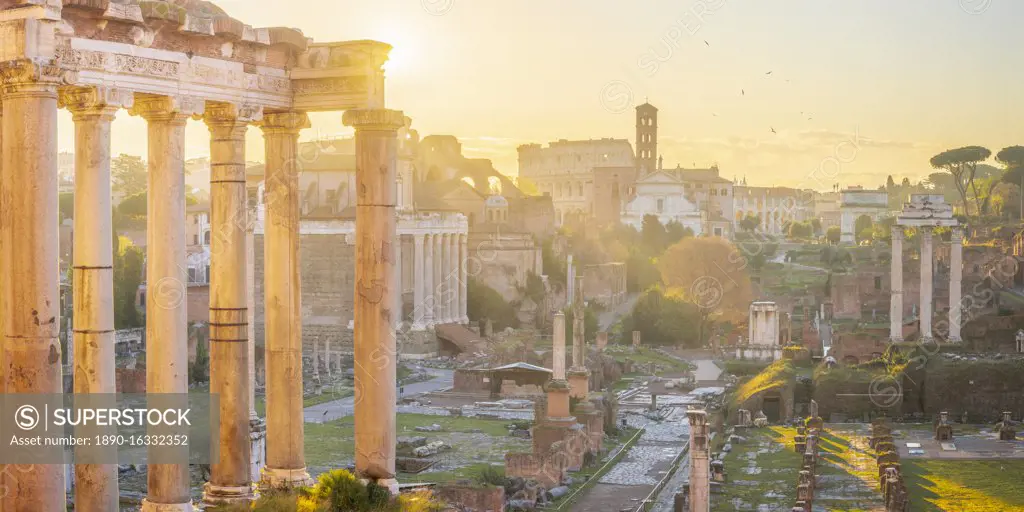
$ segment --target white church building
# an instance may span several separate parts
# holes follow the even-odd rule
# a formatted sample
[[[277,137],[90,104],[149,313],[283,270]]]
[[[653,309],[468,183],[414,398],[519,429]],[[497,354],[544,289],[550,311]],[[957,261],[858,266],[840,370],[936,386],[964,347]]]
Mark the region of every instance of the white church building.
[[[664,226],[673,221],[691,229],[696,236],[702,234],[702,215],[695,205],[686,199],[684,183],[675,176],[662,170],[658,170],[641,178],[636,182],[634,199],[625,205],[621,218],[622,222],[638,230],[642,229],[644,215],[655,215]]]

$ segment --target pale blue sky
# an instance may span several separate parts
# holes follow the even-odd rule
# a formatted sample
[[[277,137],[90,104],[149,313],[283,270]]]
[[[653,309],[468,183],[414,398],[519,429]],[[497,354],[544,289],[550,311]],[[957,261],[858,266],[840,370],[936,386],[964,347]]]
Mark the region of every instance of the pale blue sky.
[[[807,176],[839,148],[843,162],[837,178],[841,183],[878,185],[888,173],[916,178],[929,172],[927,158],[944,148],[978,143],[995,151],[1009,144],[1024,144],[1024,30],[1024,2],[1013,0],[788,1],[758,0],[669,1],[581,0],[290,0],[224,0],[218,3],[234,16],[256,26],[284,25],[297,27],[318,40],[379,39],[396,45],[388,74],[388,104],[409,114],[422,134],[451,134],[460,137],[470,155],[493,158],[500,171],[516,173],[515,145],[564,138],[634,137],[631,105],[648,99],[660,109],[660,149],[667,165],[718,162],[726,177],[746,175],[751,184],[785,184],[829,188]],[[145,152],[140,120],[117,122],[115,152]],[[313,135],[345,133],[338,113],[315,115]],[[206,129],[198,123],[189,126],[190,156],[205,154]],[[260,154],[258,130],[251,131],[251,157]],[[63,128],[62,147],[70,148],[73,137]],[[857,149],[845,142],[857,138]]]

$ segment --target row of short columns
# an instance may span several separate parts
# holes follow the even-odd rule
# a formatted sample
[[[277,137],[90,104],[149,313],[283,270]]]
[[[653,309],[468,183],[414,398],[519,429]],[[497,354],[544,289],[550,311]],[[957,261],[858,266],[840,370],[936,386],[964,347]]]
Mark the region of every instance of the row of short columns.
[[[917,227],[921,240],[920,263],[920,300],[919,305],[920,335],[922,340],[932,340],[933,284],[933,233],[931,227]],[[962,267],[963,231],[961,227],[953,227],[951,232],[949,312],[947,340],[953,342],[961,342],[962,306]],[[890,341],[895,342],[903,341],[903,277],[902,260],[904,236],[903,229],[895,225],[892,231],[890,326]]]
[[[466,234],[456,233],[438,233],[436,234],[413,234],[414,246],[414,262],[413,275],[414,305],[412,330],[422,330],[438,324],[459,323],[468,323],[466,294],[468,247]]]
[[[118,108],[128,107],[148,123],[147,286],[147,393],[188,393],[185,237],[184,129],[187,118],[202,115],[211,132],[211,284],[210,289],[211,393],[219,394],[219,458],[213,463],[204,503],[245,502],[253,498],[249,430],[253,408],[250,291],[246,274],[248,213],[246,206],[244,137],[248,123],[259,122],[266,140],[266,238],[265,249],[267,416],[267,465],[262,476],[262,487],[289,487],[311,483],[304,462],[303,440],[298,175],[297,147],[299,130],[309,126],[306,113],[290,111],[262,114],[260,108],[99,88],[62,87],[62,77],[28,62],[23,82],[4,77],[0,182],[0,352],[0,391],[11,393],[61,393],[57,214],[57,100],[73,113],[76,136],[75,250],[73,264],[75,393],[114,393],[113,287],[110,170],[111,123]],[[356,471],[362,478],[394,481],[395,334],[391,316],[395,259],[389,256],[395,236],[394,197],[396,132],[404,120],[400,111],[346,111],[345,122],[356,129],[359,189],[357,225],[356,384],[361,394],[356,403]],[[60,464],[3,468],[0,484],[9,491],[0,498],[0,508],[6,512],[66,510],[64,473]],[[144,512],[192,511],[187,464],[149,464]],[[118,509],[117,465],[76,465],[76,510],[88,512]],[[365,292],[379,286],[380,294]]]

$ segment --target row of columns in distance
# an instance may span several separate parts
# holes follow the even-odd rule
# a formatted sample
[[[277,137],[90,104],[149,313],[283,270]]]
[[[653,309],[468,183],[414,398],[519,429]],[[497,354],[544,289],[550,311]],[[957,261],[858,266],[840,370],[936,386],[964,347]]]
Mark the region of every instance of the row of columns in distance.
[[[467,235],[456,233],[439,233],[435,234],[413,234],[414,246],[414,270],[413,287],[414,293],[413,330],[421,330],[436,324],[457,323],[467,323],[467,297],[465,284],[467,277],[468,244]]]
[[[921,340],[932,340],[933,276],[933,227],[916,227],[921,238],[920,305],[919,309],[920,329]],[[951,342],[961,342],[962,306],[962,263],[963,231],[962,227],[954,227],[951,234],[949,312],[947,340]],[[893,226],[892,235],[890,329],[890,340],[896,342],[903,341],[903,250],[904,232],[900,226]]]
[[[65,87],[61,77],[28,62],[27,81],[8,80],[4,83],[0,180],[0,344],[1,391],[8,393],[61,393],[57,218],[57,109],[62,105],[72,112],[75,126],[75,249],[73,258],[75,393],[115,393],[112,230],[111,223],[110,129],[116,110],[127,107],[148,122],[147,287],[147,393],[188,393],[184,153],[184,131],[187,118],[201,115],[211,132],[211,267],[210,290],[211,393],[220,395],[219,459],[213,464],[203,500],[210,503],[251,500],[250,415],[251,390],[246,240],[245,133],[247,125],[257,121],[264,131],[266,154],[265,288],[266,292],[267,464],[260,483],[267,488],[309,484],[303,450],[298,174],[297,145],[299,131],[310,126],[306,113],[293,111],[262,113],[262,109],[186,98],[140,94],[109,88]],[[394,234],[396,132],[404,118],[397,110],[346,111],[345,123],[356,128],[357,168],[379,170],[369,182],[361,170],[356,232],[366,242],[357,247],[357,277],[371,272],[384,300],[357,304],[356,361],[378,355],[374,365],[357,365],[356,383],[386,383],[379,386],[358,386],[363,392],[356,402],[357,472],[373,480],[394,477],[394,324],[365,321],[370,317],[389,318],[394,274],[388,253]],[[9,490],[0,502],[0,510],[54,512],[65,509],[64,473],[60,465],[35,465],[0,472],[0,485]],[[187,464],[148,464],[148,491],[143,511],[192,511]],[[117,465],[76,465],[76,510],[88,512],[118,509]],[[383,453],[383,461],[368,461],[368,453]]]

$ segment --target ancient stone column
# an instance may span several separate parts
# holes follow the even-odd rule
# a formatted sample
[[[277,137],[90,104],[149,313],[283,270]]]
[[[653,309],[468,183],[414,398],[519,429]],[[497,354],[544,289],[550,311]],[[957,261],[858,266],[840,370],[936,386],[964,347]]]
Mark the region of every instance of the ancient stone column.
[[[689,494],[690,506],[690,512],[708,512],[710,498],[708,428],[706,411],[702,410],[691,410],[687,411],[690,427],[690,490]]]
[[[219,396],[219,458],[211,467],[211,477],[204,489],[203,502],[208,505],[249,502],[253,498],[251,482],[250,404],[251,394],[249,337],[246,238],[248,219],[245,167],[245,135],[249,123],[263,117],[260,107],[222,103],[210,103],[204,117],[211,134],[210,179],[211,234],[210,289],[210,392]]]
[[[919,227],[921,241],[920,262],[921,267],[920,276],[920,324],[920,340],[932,340],[932,329],[933,281],[932,272],[933,266],[932,227]]]
[[[439,304],[441,313],[442,323],[451,323],[451,312],[450,308],[451,304],[451,235],[445,232],[441,239],[441,253],[442,255],[440,259],[441,271],[440,283],[438,289]]]
[[[301,283],[299,272],[299,198],[297,149],[299,130],[310,127],[308,118],[304,112],[285,111],[265,114],[261,124],[265,140],[266,164],[265,178],[264,263],[266,400],[267,458],[260,484],[265,489],[309,485],[311,481],[305,467],[304,448],[302,357]]]
[[[949,317],[949,327],[948,342],[961,342],[962,308],[961,302],[962,292],[962,271],[963,229],[959,227],[953,227],[951,235],[950,268]]]
[[[247,329],[247,341],[249,356],[248,369],[250,385],[249,390],[250,395],[249,404],[249,410],[250,422],[260,421],[255,408],[256,375],[255,338],[255,247],[254,232],[255,212],[250,211],[246,232],[246,272],[247,322],[249,329]]]
[[[115,374],[112,226],[111,221],[111,179],[110,166],[111,124],[118,108],[131,106],[134,97],[130,92],[114,89],[74,88],[62,90],[61,103],[72,113],[75,126],[75,195],[73,273],[73,344],[76,348],[74,362],[74,393],[116,393]],[[118,508],[119,498],[117,464],[76,464],[75,469],[75,509],[84,512],[114,510]]]
[[[560,311],[554,314],[553,326],[552,379],[548,382],[547,389],[548,396],[547,400],[548,404],[547,414],[549,420],[564,420],[570,417],[569,404],[569,387],[566,377],[565,359],[566,353],[565,341],[566,336],[565,329],[565,315]]]
[[[586,365],[585,328],[585,319],[583,277],[578,275],[574,284],[575,288],[573,310],[574,315],[573,332],[572,366],[569,375],[569,380],[572,397],[585,400],[589,395],[589,379],[590,373]]]
[[[893,225],[891,232],[891,291],[890,314],[890,342],[897,342],[902,341],[903,316],[903,274],[902,262],[904,233],[902,227]]]
[[[5,261],[7,284],[3,347],[5,352],[4,375],[7,393],[62,393],[61,347],[58,338],[60,322],[60,299],[58,281],[57,88],[63,77],[58,70],[21,62],[0,70],[0,80],[3,84],[2,155],[4,174],[3,203]],[[35,511],[48,512],[65,511],[65,469],[60,465],[6,465],[2,483],[8,491],[0,500],[0,508],[7,512]]]
[[[404,113],[394,110],[348,110],[343,117],[344,124],[355,128],[356,150],[357,210],[356,214],[355,333],[354,347],[356,392],[355,405],[355,471],[360,478],[376,482],[397,494],[395,461],[396,449],[396,375],[398,359],[392,307],[397,284],[394,280],[396,240],[396,195],[395,184],[397,149],[397,130],[404,125]]]
[[[459,252],[460,246],[459,241],[460,235],[454,232],[451,236],[450,259],[450,267],[451,277],[449,281],[451,287],[449,295],[450,298],[449,305],[450,316],[453,323],[461,323],[461,314],[460,307],[461,301],[459,294],[461,285],[459,269],[461,260]]]
[[[203,112],[204,103],[193,98],[144,95],[137,95],[131,112],[146,119],[148,123],[148,196],[146,277],[147,285],[146,314],[147,367],[147,393],[188,393],[188,369],[186,289],[185,188],[183,167],[185,123],[189,117]],[[148,491],[142,510],[146,512],[192,511],[188,464],[149,464],[148,469]]]
[[[424,282],[424,266],[423,262],[424,256],[424,236],[416,233],[413,237],[413,320],[411,330],[421,330],[425,329],[424,320],[423,295]]]
[[[393,266],[394,293],[394,304],[392,308],[393,313],[393,321],[395,329],[400,329],[403,323],[403,292],[404,288],[402,280],[402,241],[401,236],[396,234],[394,243],[395,251],[394,249],[395,258]]]
[[[444,247],[444,239],[446,235],[442,233],[434,235],[433,270],[433,286],[431,290],[431,294],[433,298],[433,307],[435,323],[440,324],[448,323],[444,309],[443,294],[445,286]]]
[[[467,325],[469,321],[467,312],[468,302],[468,266],[467,268],[469,258],[468,247],[468,236],[464,234],[460,236],[461,255],[459,271],[460,273],[460,322]]]
[[[425,327],[431,327],[435,324],[434,305],[435,307],[434,290],[434,255],[435,239],[436,235],[429,234],[424,236],[424,248],[422,260],[419,264],[423,266],[423,278],[421,294],[422,300],[417,303],[417,307],[421,309],[423,320]]]

